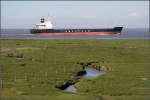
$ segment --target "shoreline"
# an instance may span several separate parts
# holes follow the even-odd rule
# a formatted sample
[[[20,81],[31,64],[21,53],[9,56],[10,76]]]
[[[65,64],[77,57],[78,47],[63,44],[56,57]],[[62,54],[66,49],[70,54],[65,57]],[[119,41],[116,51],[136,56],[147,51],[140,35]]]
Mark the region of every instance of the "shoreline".
[[[144,39],[146,38],[130,38],[132,39],[128,38],[106,38],[92,39],[85,39],[87,38],[83,39],[75,39],[69,38],[71,39],[67,38],[69,39],[64,38],[66,39],[62,38],[63,39],[52,38],[21,38],[23,39],[19,38],[0,38],[0,40],[149,40],[150,38]]]

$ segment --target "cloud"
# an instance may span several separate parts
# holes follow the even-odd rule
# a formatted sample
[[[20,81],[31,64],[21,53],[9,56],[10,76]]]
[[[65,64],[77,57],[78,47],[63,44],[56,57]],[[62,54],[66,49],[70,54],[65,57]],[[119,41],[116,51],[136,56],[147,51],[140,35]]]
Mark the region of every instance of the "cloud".
[[[128,16],[129,17],[141,17],[142,15],[141,14],[136,12],[131,12],[133,13],[129,13]]]

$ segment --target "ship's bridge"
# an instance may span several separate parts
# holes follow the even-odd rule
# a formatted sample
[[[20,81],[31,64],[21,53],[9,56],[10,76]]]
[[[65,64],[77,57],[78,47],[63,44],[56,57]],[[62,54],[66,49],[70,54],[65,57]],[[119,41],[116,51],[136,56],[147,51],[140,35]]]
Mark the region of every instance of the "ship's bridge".
[[[43,19],[42,17],[41,20],[39,24],[36,24],[36,28],[39,29],[52,29],[53,28],[52,21],[51,23],[50,19],[45,21],[44,17]]]

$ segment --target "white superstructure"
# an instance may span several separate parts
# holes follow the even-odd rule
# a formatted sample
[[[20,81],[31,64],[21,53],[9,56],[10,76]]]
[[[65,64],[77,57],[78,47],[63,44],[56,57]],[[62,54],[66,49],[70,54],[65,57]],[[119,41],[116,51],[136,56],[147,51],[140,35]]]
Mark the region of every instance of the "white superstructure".
[[[53,27],[52,22],[49,20],[51,19],[49,19],[45,21],[44,17],[43,19],[42,17],[41,20],[39,24],[36,24],[36,29],[52,29]]]

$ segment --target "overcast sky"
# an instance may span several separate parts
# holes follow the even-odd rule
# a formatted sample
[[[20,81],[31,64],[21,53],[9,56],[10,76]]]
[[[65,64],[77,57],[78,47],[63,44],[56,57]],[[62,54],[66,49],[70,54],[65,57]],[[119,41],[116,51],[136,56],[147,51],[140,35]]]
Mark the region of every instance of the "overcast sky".
[[[54,27],[55,28],[97,28],[106,27],[123,26],[127,28],[148,27],[149,27],[149,1],[1,1],[1,27],[4,28],[33,28],[39,21],[41,17],[47,18],[49,15],[51,19]]]

